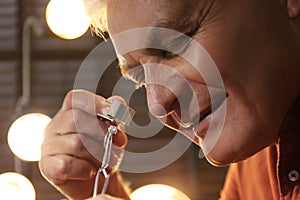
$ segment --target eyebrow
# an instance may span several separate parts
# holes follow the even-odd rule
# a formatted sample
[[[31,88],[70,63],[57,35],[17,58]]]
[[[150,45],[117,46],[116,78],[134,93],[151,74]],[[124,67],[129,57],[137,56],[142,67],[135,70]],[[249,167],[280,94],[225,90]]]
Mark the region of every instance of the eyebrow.
[[[153,27],[164,28],[173,28],[173,30],[180,32],[184,34],[190,35],[189,34],[189,32],[187,28],[185,32],[184,30],[179,30],[178,27],[189,27],[187,26],[191,24],[191,13],[187,13],[189,14],[180,17],[169,19],[162,17],[158,17],[160,18],[158,21]],[[127,75],[128,71],[136,66],[131,65],[127,63],[125,58],[121,56],[118,60],[119,60],[119,64],[118,64],[122,75],[125,77],[127,77]],[[153,29],[149,35],[148,41],[146,45],[147,46],[158,46],[155,44],[158,44],[159,40],[159,36],[158,38],[159,33]],[[177,30],[176,30],[176,26],[177,26]]]
[[[170,27],[176,32],[170,32],[170,35],[164,36],[160,33],[164,31],[160,29],[161,30],[154,29],[150,32],[147,44],[148,47],[154,47],[155,50],[157,48],[156,47],[165,49],[165,47],[170,45],[171,43],[184,35],[191,37],[198,29],[197,23],[196,23],[189,17],[192,15],[186,15],[183,17],[179,17],[175,19],[174,18],[169,20],[162,21],[158,23],[157,23],[155,27],[166,28],[170,28]],[[149,49],[145,49],[145,50],[150,52],[151,48],[147,48]],[[162,38],[166,38],[164,39],[162,41]]]
[[[161,18],[155,25],[155,27],[167,28],[171,27],[176,28],[173,26],[177,26],[179,27],[188,25],[190,21],[192,15],[191,13],[187,13],[189,14],[180,17],[174,18],[169,19],[161,17]]]

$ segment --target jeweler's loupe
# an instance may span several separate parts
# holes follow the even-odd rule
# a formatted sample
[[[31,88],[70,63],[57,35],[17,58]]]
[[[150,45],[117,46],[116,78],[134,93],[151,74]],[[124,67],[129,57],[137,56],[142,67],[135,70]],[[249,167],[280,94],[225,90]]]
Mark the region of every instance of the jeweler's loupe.
[[[121,124],[127,126],[129,126],[130,122],[131,122],[133,117],[135,114],[135,113],[134,109],[130,108],[130,107],[115,100],[116,101],[109,102],[111,101],[106,101],[110,104],[110,108],[107,114],[105,114],[97,113],[97,117],[98,115],[99,117],[110,121],[117,124]]]

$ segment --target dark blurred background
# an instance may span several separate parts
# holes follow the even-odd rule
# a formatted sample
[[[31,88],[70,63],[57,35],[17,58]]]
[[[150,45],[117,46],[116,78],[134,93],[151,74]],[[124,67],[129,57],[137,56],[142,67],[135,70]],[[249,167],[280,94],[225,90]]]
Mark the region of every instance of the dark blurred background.
[[[92,49],[98,45],[102,40],[88,32],[81,38],[74,40],[63,40],[51,33],[46,24],[45,15],[47,0],[0,0],[0,7],[0,173],[14,171],[14,157],[7,144],[7,132],[14,119],[14,112],[17,101],[21,94],[22,83],[21,64],[22,53],[21,49],[22,39],[22,26],[27,16],[36,16],[40,21],[46,33],[39,37],[31,34],[31,42],[32,96],[30,104],[30,110],[40,112],[53,117],[59,108],[66,93],[73,88],[74,82],[77,72],[83,61]],[[199,148],[192,144],[188,150],[178,159],[165,168],[153,172],[143,173],[124,173],[125,179],[131,182],[133,189],[150,183],[161,183],[176,187],[195,200],[209,200],[217,199],[225,177],[226,168],[216,168],[212,166],[204,159],[198,159]],[[64,198],[61,194],[42,178],[36,162],[31,163],[23,162],[23,172],[33,183],[39,200],[51,200]],[[141,152],[146,152],[154,150],[169,142],[176,133],[165,128],[153,137],[145,139],[139,139],[129,136],[128,151]],[[112,62],[101,78],[96,92],[108,98],[111,94],[115,84],[121,78],[117,66],[117,62]],[[129,103],[137,112],[135,122],[141,126],[146,126],[150,120],[148,114],[144,89],[138,89],[133,94]],[[108,48],[99,55],[99,59],[115,53],[112,48]],[[159,157],[157,160],[150,160],[142,165],[147,166],[159,161]]]

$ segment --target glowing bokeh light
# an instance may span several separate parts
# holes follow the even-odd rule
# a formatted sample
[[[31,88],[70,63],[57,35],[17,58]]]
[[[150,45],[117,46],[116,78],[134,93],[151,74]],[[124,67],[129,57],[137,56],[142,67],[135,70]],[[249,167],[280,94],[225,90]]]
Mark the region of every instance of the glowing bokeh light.
[[[159,200],[191,200],[188,196],[181,191],[173,187],[161,184],[149,184],[151,185],[146,185],[139,188],[134,191],[133,192],[130,197],[131,197],[132,200],[154,200],[152,199]]]
[[[90,24],[90,20],[85,11],[84,6],[82,0],[51,0],[48,4],[46,10],[46,20],[50,30],[58,36],[65,39],[75,39],[81,37],[88,29]]]
[[[34,200],[36,199],[36,195],[35,190],[33,186],[29,180],[27,178],[20,174],[12,172],[8,172],[0,175],[0,193],[1,199],[10,200],[21,200],[19,199],[26,200]]]
[[[8,133],[8,138],[7,136],[9,146],[13,153],[18,157],[23,160],[30,161],[38,161],[41,156],[41,145],[43,141],[44,137],[44,131],[48,123],[50,122],[51,118],[45,115],[38,113],[32,113],[21,116],[17,119],[11,126]]]

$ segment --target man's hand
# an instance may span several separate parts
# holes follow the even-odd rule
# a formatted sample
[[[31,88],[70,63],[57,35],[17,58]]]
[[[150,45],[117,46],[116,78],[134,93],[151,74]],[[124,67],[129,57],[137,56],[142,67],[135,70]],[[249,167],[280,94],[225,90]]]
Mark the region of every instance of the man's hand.
[[[110,105],[107,100],[102,97],[86,91],[80,90],[75,90],[68,93],[65,98],[62,107],[46,128],[44,141],[42,145],[42,154],[39,166],[42,173],[47,180],[66,196],[72,199],[84,199],[92,196],[95,176],[98,169],[101,165],[101,162],[104,151],[103,144],[103,140],[110,122],[104,120],[102,121],[96,117],[96,113],[106,114]],[[113,173],[118,166],[122,157],[123,149],[127,142],[127,138],[124,132],[119,130],[113,137],[113,144],[111,155],[111,161],[109,166],[112,171],[110,182],[107,193],[127,199],[129,199],[121,183],[117,173]],[[104,179],[101,176],[99,190],[101,191]],[[123,103],[121,98],[113,97]]]

